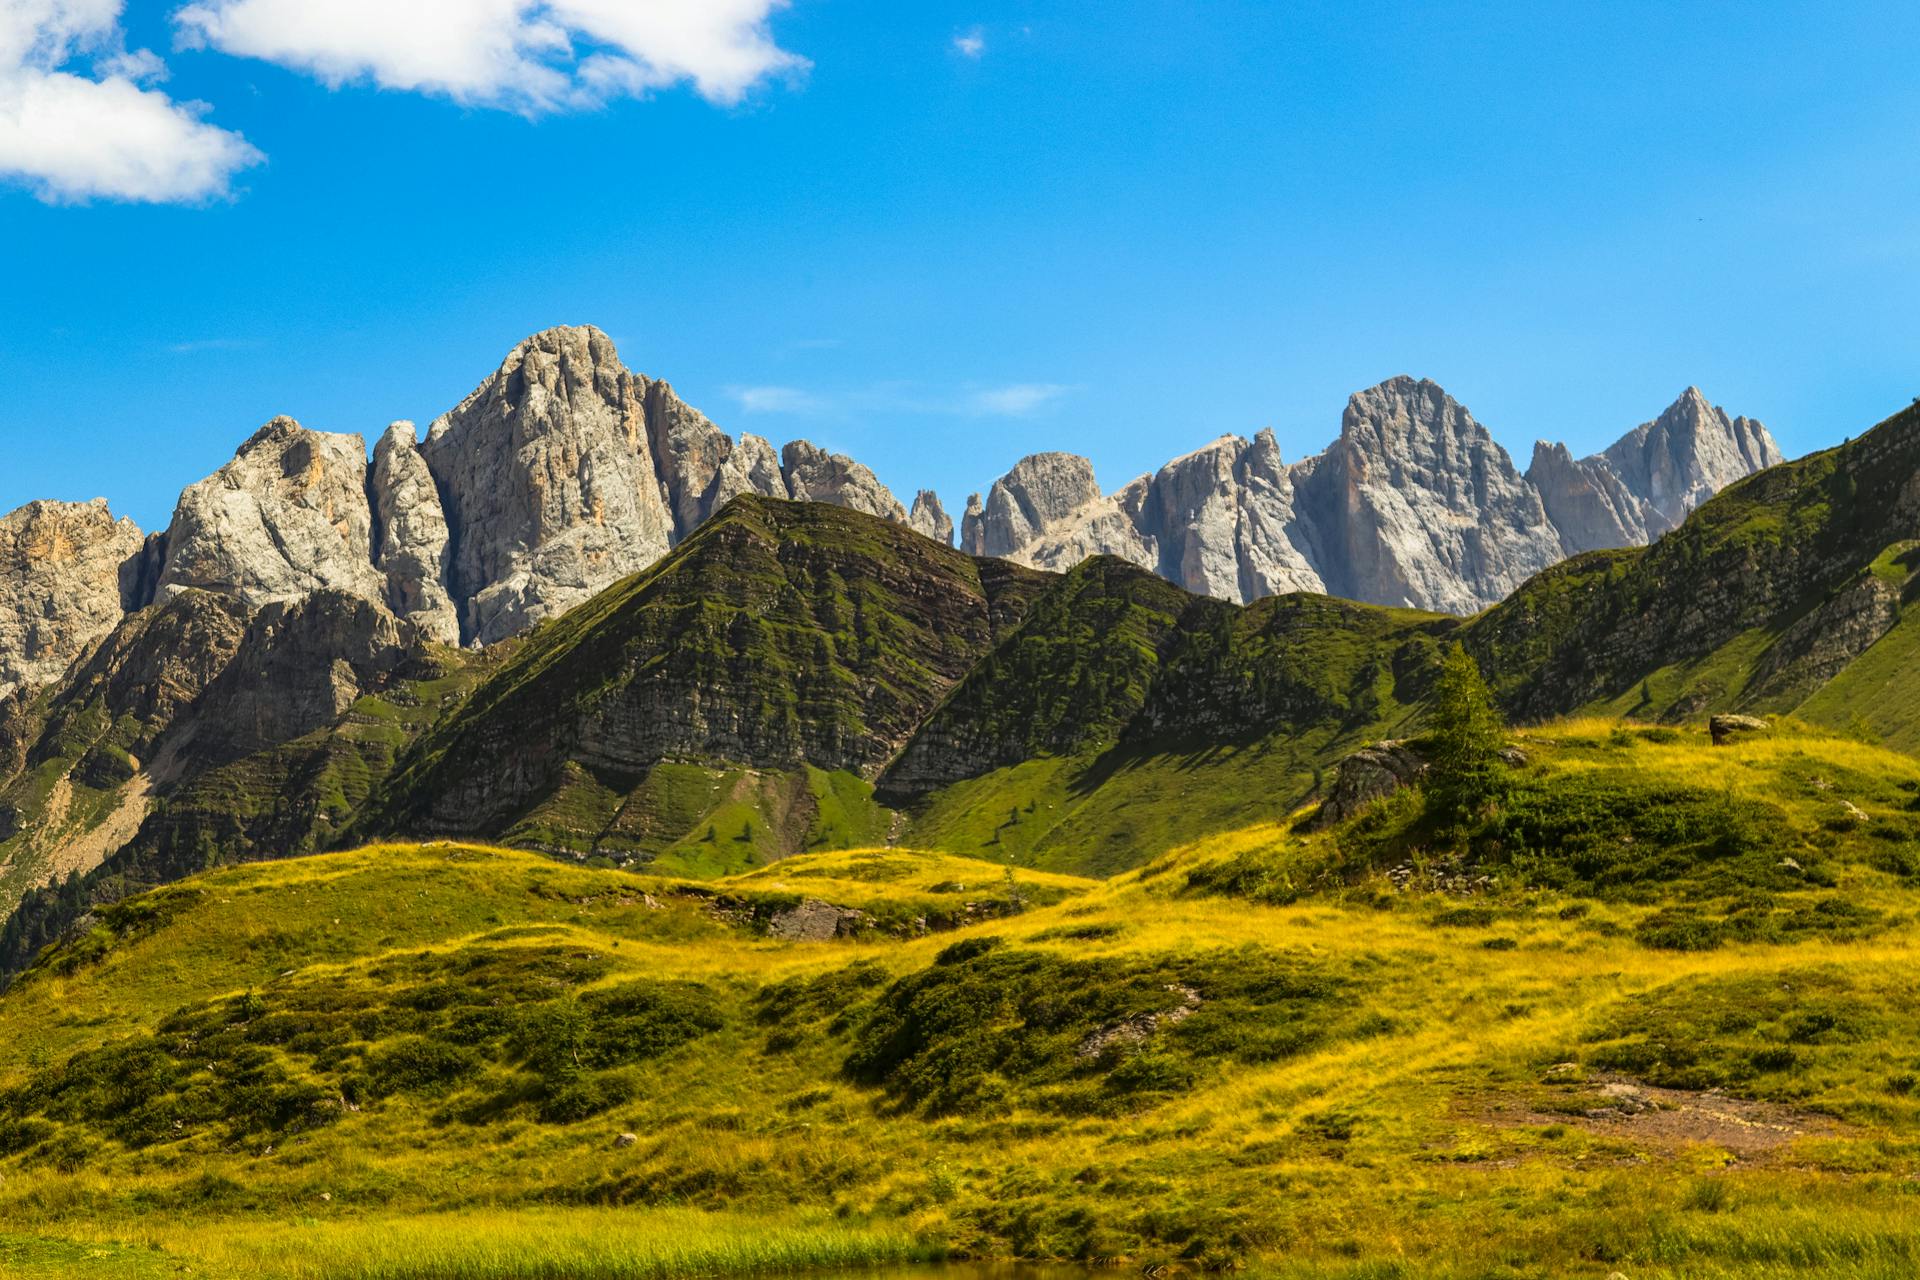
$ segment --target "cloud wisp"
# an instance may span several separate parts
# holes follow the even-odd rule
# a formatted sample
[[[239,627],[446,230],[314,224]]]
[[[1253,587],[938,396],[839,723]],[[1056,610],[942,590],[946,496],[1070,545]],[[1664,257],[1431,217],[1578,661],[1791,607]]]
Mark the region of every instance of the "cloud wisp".
[[[718,105],[733,105],[768,78],[804,73],[810,63],[778,46],[769,30],[769,19],[787,0],[419,0],[335,0],[323,6],[308,0],[193,0],[174,14],[181,43],[275,63],[337,87],[365,81],[384,89],[444,97],[465,105],[506,108],[530,115],[598,107],[620,97],[639,97],[684,83]]]
[[[744,412],[818,416],[883,413],[980,418],[1032,416],[1079,389],[1071,385],[1050,383],[1019,383],[981,387],[971,386],[949,391],[928,390],[911,383],[891,382],[839,393],[821,393],[788,386],[734,386],[726,390]]]
[[[965,58],[977,60],[983,57],[987,46],[983,30],[979,27],[975,27],[968,31],[957,35],[953,38],[952,47],[955,52]]]
[[[125,49],[121,0],[0,0],[0,178],[23,183],[48,203],[76,203],[99,199],[160,203],[194,203],[228,196],[234,175],[265,158],[240,135],[206,122],[204,104],[177,101],[152,85],[165,78],[165,64],[150,51]]]

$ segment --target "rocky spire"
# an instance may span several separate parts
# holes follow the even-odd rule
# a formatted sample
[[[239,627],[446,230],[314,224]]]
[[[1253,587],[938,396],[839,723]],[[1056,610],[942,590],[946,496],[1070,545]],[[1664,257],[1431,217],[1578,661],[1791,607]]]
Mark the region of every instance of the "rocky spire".
[[[944,545],[952,546],[955,526],[934,491],[923,489],[917,492],[910,511],[908,522],[916,531]]]
[[[385,580],[385,602],[395,615],[414,622],[429,639],[446,644],[460,643],[459,613],[446,588],[450,541],[449,529],[433,476],[418,446],[415,424],[406,420],[394,422],[375,448],[371,488],[377,532],[376,563]]]

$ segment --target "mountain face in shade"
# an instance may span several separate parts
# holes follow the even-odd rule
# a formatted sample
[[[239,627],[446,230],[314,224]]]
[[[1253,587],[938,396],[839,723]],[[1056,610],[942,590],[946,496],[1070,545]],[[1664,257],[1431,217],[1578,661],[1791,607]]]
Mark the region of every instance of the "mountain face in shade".
[[[1563,446],[1541,444],[1525,477],[1482,425],[1434,383],[1399,376],[1351,397],[1337,442],[1319,456],[1286,466],[1270,430],[1250,440],[1228,435],[1108,495],[1101,492],[1086,458],[1056,453],[1031,455],[969,506],[961,537],[967,550],[1061,571],[1093,554],[1119,555],[1197,593],[1240,602],[1297,590],[1322,591],[1362,601],[1466,614],[1492,605],[1534,573],[1579,550],[1642,544],[1668,530],[1718,488],[1782,460],[1763,425],[1713,408],[1692,388],[1657,420],[1638,429],[1595,458],[1574,461]]]
[[[422,441],[409,423],[394,423],[368,455],[362,436],[311,431],[284,416],[265,425],[216,474],[186,489],[167,532],[142,542],[138,529],[96,507],[35,504],[0,523],[0,690],[44,686],[131,611],[191,589],[232,595],[252,611],[330,590],[381,605],[433,643],[483,646],[521,634],[657,562],[732,499],[744,495],[826,503],[882,517],[951,546],[954,524],[937,495],[923,489],[908,509],[864,464],[798,440],[781,449],[753,434],[732,438],[660,381],[628,370],[603,332],[564,326],[528,337],[459,405],[433,422]],[[1764,427],[1713,408],[1695,391],[1600,455],[1575,461],[1562,447],[1541,445],[1526,477],[1468,412],[1434,384],[1398,377],[1351,397],[1337,442],[1317,457],[1286,465],[1273,434],[1222,437],[1107,495],[1085,457],[1035,453],[967,505],[959,540],[967,552],[1060,571],[1103,553],[1131,562],[1195,593],[1239,603],[1300,590],[1464,614],[1483,608],[1564,555],[1655,538],[1721,486],[1780,459]]]

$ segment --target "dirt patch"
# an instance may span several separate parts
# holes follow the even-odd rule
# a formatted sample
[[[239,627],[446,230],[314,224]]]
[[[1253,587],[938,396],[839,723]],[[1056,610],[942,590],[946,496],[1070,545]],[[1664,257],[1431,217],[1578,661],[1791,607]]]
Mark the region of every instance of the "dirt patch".
[[[1550,1112],[1530,1110],[1522,1123],[1543,1125],[1564,1124],[1643,1146],[1672,1150],[1691,1145],[1714,1145],[1745,1159],[1772,1151],[1805,1137],[1828,1137],[1843,1133],[1843,1126],[1830,1117],[1776,1103],[1734,1097],[1718,1091],[1695,1092],[1654,1087],[1622,1077],[1597,1076],[1569,1089],[1569,1109]]]

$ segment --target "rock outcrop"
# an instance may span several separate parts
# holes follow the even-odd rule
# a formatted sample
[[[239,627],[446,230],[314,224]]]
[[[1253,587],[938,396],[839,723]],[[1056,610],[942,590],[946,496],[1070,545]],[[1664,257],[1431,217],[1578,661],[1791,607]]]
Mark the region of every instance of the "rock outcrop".
[[[1416,783],[1425,775],[1429,765],[1406,741],[1386,739],[1353,752],[1338,764],[1331,787],[1311,821],[1312,829],[1324,829],[1351,819],[1379,802]]]
[[[1692,389],[1656,421],[1640,428],[1599,457],[1575,461],[1563,446],[1540,445],[1527,477],[1466,409],[1431,382],[1398,377],[1351,397],[1338,440],[1323,454],[1286,466],[1271,430],[1250,440],[1228,435],[1106,496],[1100,492],[1087,459],[1056,453],[1032,455],[969,504],[961,538],[965,550],[1061,571],[1095,554],[1112,554],[1156,571],[1191,591],[1237,602],[1293,591],[1325,592],[1366,602],[1470,614],[1503,598],[1527,578],[1575,551],[1644,542],[1669,528],[1717,488],[1780,460],[1778,450],[1760,424],[1713,409]]]
[[[273,419],[244,444],[230,463],[183,493],[167,536],[165,563],[158,582],[158,597],[166,600],[186,590],[201,589],[232,595],[251,608],[298,599],[319,590],[337,590],[379,600],[386,588],[374,566],[366,445],[360,436],[310,432],[288,417]]]
[[[131,520],[113,518],[104,498],[88,503],[34,502],[0,519],[0,700],[15,688],[29,690],[54,680],[88,647],[113,629],[128,608],[136,607],[143,536]]]
[[[844,455],[829,453],[806,441],[796,441],[788,444],[782,452],[782,474],[786,483],[786,496],[795,501],[821,502],[860,511],[902,524],[908,523],[909,513],[867,467]]]
[[[909,514],[908,522],[916,531],[944,545],[952,546],[955,529],[954,523],[934,491],[924,489],[917,492]]]
[[[378,567],[385,580],[385,601],[394,614],[415,624],[424,635],[442,644],[460,643],[459,612],[446,587],[451,535],[434,479],[417,442],[414,423],[395,421],[375,448],[372,481]]]

